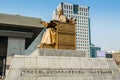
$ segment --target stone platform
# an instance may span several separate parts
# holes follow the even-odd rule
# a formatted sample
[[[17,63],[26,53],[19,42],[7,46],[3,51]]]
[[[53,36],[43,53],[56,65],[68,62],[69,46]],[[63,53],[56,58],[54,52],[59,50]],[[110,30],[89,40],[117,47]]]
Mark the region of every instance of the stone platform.
[[[85,51],[76,50],[72,50],[58,49],[49,49],[45,48],[47,49],[43,48],[39,48],[37,49],[30,54],[30,56],[55,56],[68,57],[72,57],[70,56],[75,57],[87,57],[86,53],[85,52]]]
[[[40,49],[35,50],[32,54],[28,56],[16,55],[12,60],[11,65],[5,80],[120,80],[120,76],[119,70],[113,59],[97,58],[90,58],[70,56],[69,57],[65,56],[58,56],[57,54],[53,56],[44,55],[44,56],[40,54]],[[47,51],[47,49],[43,49],[45,55],[46,53],[45,51],[49,52],[47,53],[52,53],[52,51]],[[59,53],[58,49],[56,52],[58,51]],[[70,52],[66,51],[67,52],[69,53]],[[64,50],[63,51],[64,52],[65,52]],[[62,54],[62,50],[61,52]]]

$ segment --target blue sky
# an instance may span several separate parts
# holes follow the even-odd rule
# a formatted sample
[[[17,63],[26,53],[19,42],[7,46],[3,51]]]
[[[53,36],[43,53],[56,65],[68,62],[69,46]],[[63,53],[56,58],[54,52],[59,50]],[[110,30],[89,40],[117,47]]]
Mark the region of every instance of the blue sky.
[[[21,15],[25,16],[29,16],[33,17],[42,18],[42,20],[48,21],[52,18],[51,17],[53,11],[60,2],[72,3],[75,4],[89,6],[90,8],[91,27],[91,33],[92,43],[102,48],[102,50],[120,50],[120,16],[120,0],[0,0],[0,13],[13,14]]]

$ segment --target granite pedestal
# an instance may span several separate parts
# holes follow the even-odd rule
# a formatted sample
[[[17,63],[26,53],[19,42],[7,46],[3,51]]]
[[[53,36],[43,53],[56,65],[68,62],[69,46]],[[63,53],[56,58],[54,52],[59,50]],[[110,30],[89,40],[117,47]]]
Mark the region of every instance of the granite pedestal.
[[[53,52],[57,52],[57,51],[51,50],[51,51],[46,49],[44,50],[37,49],[37,50],[32,53],[32,54],[28,56],[22,55],[16,55],[12,60],[11,65],[9,69],[8,73],[6,77],[6,80],[120,80],[120,73],[118,68],[113,59],[99,58],[89,58],[77,56],[72,56],[74,55],[68,56],[62,56],[57,54],[53,56],[52,54],[48,56],[47,54],[45,55],[41,55],[46,53],[48,52],[44,52],[46,51],[50,51],[48,53]],[[72,52],[71,50],[70,52],[65,50],[58,50],[58,53],[61,51],[61,54],[66,54]],[[80,54],[78,53],[73,53],[76,54]],[[66,52],[66,53],[62,53],[62,52]]]

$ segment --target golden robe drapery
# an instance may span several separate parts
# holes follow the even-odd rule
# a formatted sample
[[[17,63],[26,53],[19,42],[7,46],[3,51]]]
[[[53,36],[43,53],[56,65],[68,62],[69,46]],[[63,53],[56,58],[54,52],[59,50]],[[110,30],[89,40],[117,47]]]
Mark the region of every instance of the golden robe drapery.
[[[56,35],[56,31],[55,33],[54,28],[49,28],[45,31],[47,32],[44,32],[41,42],[41,44],[55,44],[56,43],[56,39],[55,41],[56,37],[55,39]]]

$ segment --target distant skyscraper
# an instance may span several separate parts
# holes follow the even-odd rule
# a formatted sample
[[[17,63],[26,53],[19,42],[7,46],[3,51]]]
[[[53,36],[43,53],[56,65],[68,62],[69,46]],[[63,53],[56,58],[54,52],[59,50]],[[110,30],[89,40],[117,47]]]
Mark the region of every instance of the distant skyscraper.
[[[90,57],[90,46],[91,42],[90,35],[90,24],[89,11],[89,7],[85,6],[81,6],[73,4],[63,3],[62,3],[57,6],[57,7],[53,12],[52,19],[55,19],[57,15],[57,9],[59,9],[61,7],[63,10],[63,14],[67,16],[68,20],[70,18],[76,18],[77,19],[76,26],[76,49],[79,50],[85,51],[87,53],[87,57]]]

